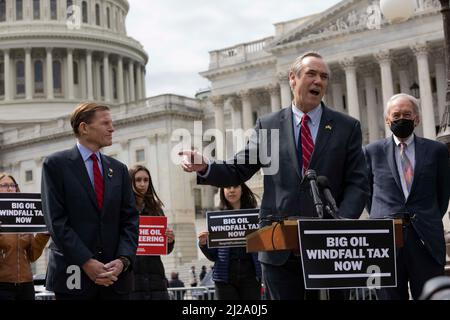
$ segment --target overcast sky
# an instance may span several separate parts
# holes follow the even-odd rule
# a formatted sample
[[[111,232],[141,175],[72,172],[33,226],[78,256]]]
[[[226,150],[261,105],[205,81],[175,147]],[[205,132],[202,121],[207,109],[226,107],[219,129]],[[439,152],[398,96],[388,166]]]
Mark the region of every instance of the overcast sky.
[[[126,21],[128,35],[139,41],[144,47],[149,57],[146,80],[147,96],[152,96],[167,93],[172,93],[193,97],[198,90],[209,87],[209,81],[201,77],[198,73],[208,69],[209,59],[209,51],[220,49],[274,35],[273,23],[289,20],[323,11],[339,2],[338,0],[185,0],[129,0],[130,8]]]

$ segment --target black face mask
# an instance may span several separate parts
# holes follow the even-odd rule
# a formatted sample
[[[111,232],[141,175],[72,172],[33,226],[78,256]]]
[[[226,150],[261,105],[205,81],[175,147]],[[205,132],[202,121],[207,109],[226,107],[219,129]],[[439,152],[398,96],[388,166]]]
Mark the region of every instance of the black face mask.
[[[406,138],[410,136],[413,132],[415,127],[414,124],[414,120],[404,119],[398,119],[400,120],[393,121],[391,122],[390,127],[391,130],[396,137],[401,138]]]

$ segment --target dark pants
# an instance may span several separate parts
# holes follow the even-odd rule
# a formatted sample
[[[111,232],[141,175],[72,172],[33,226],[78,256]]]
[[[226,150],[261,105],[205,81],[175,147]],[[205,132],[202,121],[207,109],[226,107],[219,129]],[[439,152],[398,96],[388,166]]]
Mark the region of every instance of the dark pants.
[[[444,275],[444,266],[439,264],[431,255],[425,247],[414,228],[411,225],[403,228],[404,244],[403,248],[397,248],[397,259],[396,263],[397,269],[397,287],[380,289],[377,293],[380,300],[409,300],[408,285],[408,281],[413,299],[417,300],[420,296],[425,282],[434,277]]]
[[[231,260],[229,267],[229,277],[228,282],[223,282],[215,281],[215,300],[261,300],[261,282],[257,280],[254,264],[251,259],[238,259],[236,260]]]
[[[55,299],[58,300],[129,300],[129,294],[119,294],[115,293],[111,287],[97,286],[95,289],[83,294],[77,295],[71,294],[67,294],[55,293]]]
[[[146,291],[148,292],[143,291],[140,291],[136,292],[132,292],[130,295],[130,300],[169,300],[169,295],[167,291]]]
[[[35,300],[34,284],[31,282],[28,283],[22,283],[18,284],[10,283],[0,283],[0,301],[9,300],[9,301],[16,300]]]

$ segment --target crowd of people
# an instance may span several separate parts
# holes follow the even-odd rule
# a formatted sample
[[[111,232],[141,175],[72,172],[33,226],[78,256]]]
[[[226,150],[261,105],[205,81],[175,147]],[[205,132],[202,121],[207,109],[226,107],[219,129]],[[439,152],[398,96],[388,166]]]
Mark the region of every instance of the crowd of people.
[[[259,157],[261,149],[270,147],[261,143],[260,132],[277,130],[280,139],[278,155],[279,170],[264,175],[264,192],[259,210],[261,226],[270,224],[268,217],[315,216],[314,203],[305,174],[309,168],[328,178],[330,190],[343,217],[358,220],[365,207],[372,218],[402,218],[404,245],[396,251],[397,287],[379,289],[379,299],[408,299],[410,290],[412,298],[418,299],[426,282],[430,279],[444,274],[445,246],[442,219],[448,207],[450,191],[449,153],[446,145],[419,137],[413,132],[420,122],[420,104],[414,97],[403,93],[392,96],[387,103],[384,118],[392,132],[391,136],[363,147],[360,122],[327,106],[321,101],[327,89],[330,71],[322,56],[315,52],[309,52],[295,59],[288,74],[293,96],[292,105],[257,119],[253,137],[242,151],[238,152],[232,161],[212,160],[194,150],[181,151],[182,167],[186,172],[196,172],[198,184],[218,186],[220,194],[220,210],[238,210],[258,207],[257,199],[245,182],[261,169],[268,167]],[[139,216],[164,216],[164,205],[158,196],[152,182],[150,171],[145,166],[135,166],[129,169],[121,162],[100,152],[102,148],[111,145],[114,129],[109,106],[93,103],[80,103],[71,114],[71,123],[77,142],[73,148],[49,155],[43,163],[41,196],[43,213],[48,232],[37,234],[2,234],[0,225],[0,300],[34,299],[31,263],[37,260],[51,237],[45,287],[55,293],[56,300],[169,300],[168,287],[185,287],[177,272],[172,272],[170,282],[166,279],[164,266],[159,255],[147,256],[137,255]],[[261,286],[263,282],[267,299],[282,300],[318,299],[317,291],[305,289],[300,255],[294,250],[247,253],[245,247],[208,248],[208,231],[198,233],[198,245],[205,257],[214,263],[212,278],[215,289],[215,298],[223,300],[257,300],[261,298]],[[0,192],[20,192],[17,182],[9,173],[0,173]],[[196,288],[206,275],[206,266],[198,275],[193,265],[189,273],[189,285]],[[166,233],[169,255],[176,245],[174,231],[168,227]],[[74,269],[79,271],[78,285],[68,287]],[[335,291],[331,298],[346,299],[345,292]],[[256,154],[256,163],[248,160]]]

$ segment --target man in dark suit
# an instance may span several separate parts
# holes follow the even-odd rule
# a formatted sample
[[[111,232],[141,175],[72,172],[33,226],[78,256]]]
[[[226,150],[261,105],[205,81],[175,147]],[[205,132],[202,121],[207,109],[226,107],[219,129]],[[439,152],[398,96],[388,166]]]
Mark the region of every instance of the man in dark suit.
[[[393,136],[378,141],[368,145],[365,149],[368,170],[371,195],[368,202],[368,208],[371,218],[399,217],[403,219],[403,232],[404,246],[397,250],[397,287],[380,289],[378,298],[385,299],[409,299],[408,282],[409,281],[412,297],[418,300],[425,282],[431,278],[443,274],[445,262],[445,245],[442,218],[446,211],[449,203],[450,187],[449,156],[447,148],[444,144],[431,140],[418,137],[413,134],[414,129],[419,123],[419,108],[418,101],[412,96],[405,94],[399,94],[391,97],[387,104],[385,115],[385,123],[390,126]]]
[[[265,220],[270,217],[303,216],[316,216],[308,181],[303,177],[307,169],[313,169],[320,175],[327,176],[330,182],[331,189],[343,216],[350,218],[358,218],[363,210],[368,192],[360,125],[357,120],[328,108],[321,101],[326,91],[329,77],[329,69],[320,55],[312,51],[297,58],[291,67],[289,79],[294,98],[292,105],[274,113],[266,115],[257,120],[255,131],[244,150],[236,154],[234,160],[225,163],[218,161],[212,162],[195,151],[184,151],[179,153],[183,156],[182,166],[187,172],[198,171],[198,184],[208,184],[220,187],[237,185],[249,179],[262,168],[266,171],[264,177],[264,191],[260,211],[260,217],[264,225],[271,222]],[[300,259],[293,251],[260,252],[259,259],[262,264],[263,277],[271,299],[303,299],[305,292]],[[267,155],[269,160],[261,158],[261,154]],[[272,139],[278,135],[279,139]]]
[[[127,299],[131,286],[130,272],[135,255],[138,237],[138,215],[127,168],[124,164],[100,153],[101,148],[112,144],[112,134],[114,130],[108,106],[91,103],[82,103],[72,112],[71,125],[78,140],[76,145],[71,149],[53,154],[44,160],[42,175],[42,203],[45,220],[52,238],[47,274],[46,285],[47,289],[55,292],[56,299]]]

